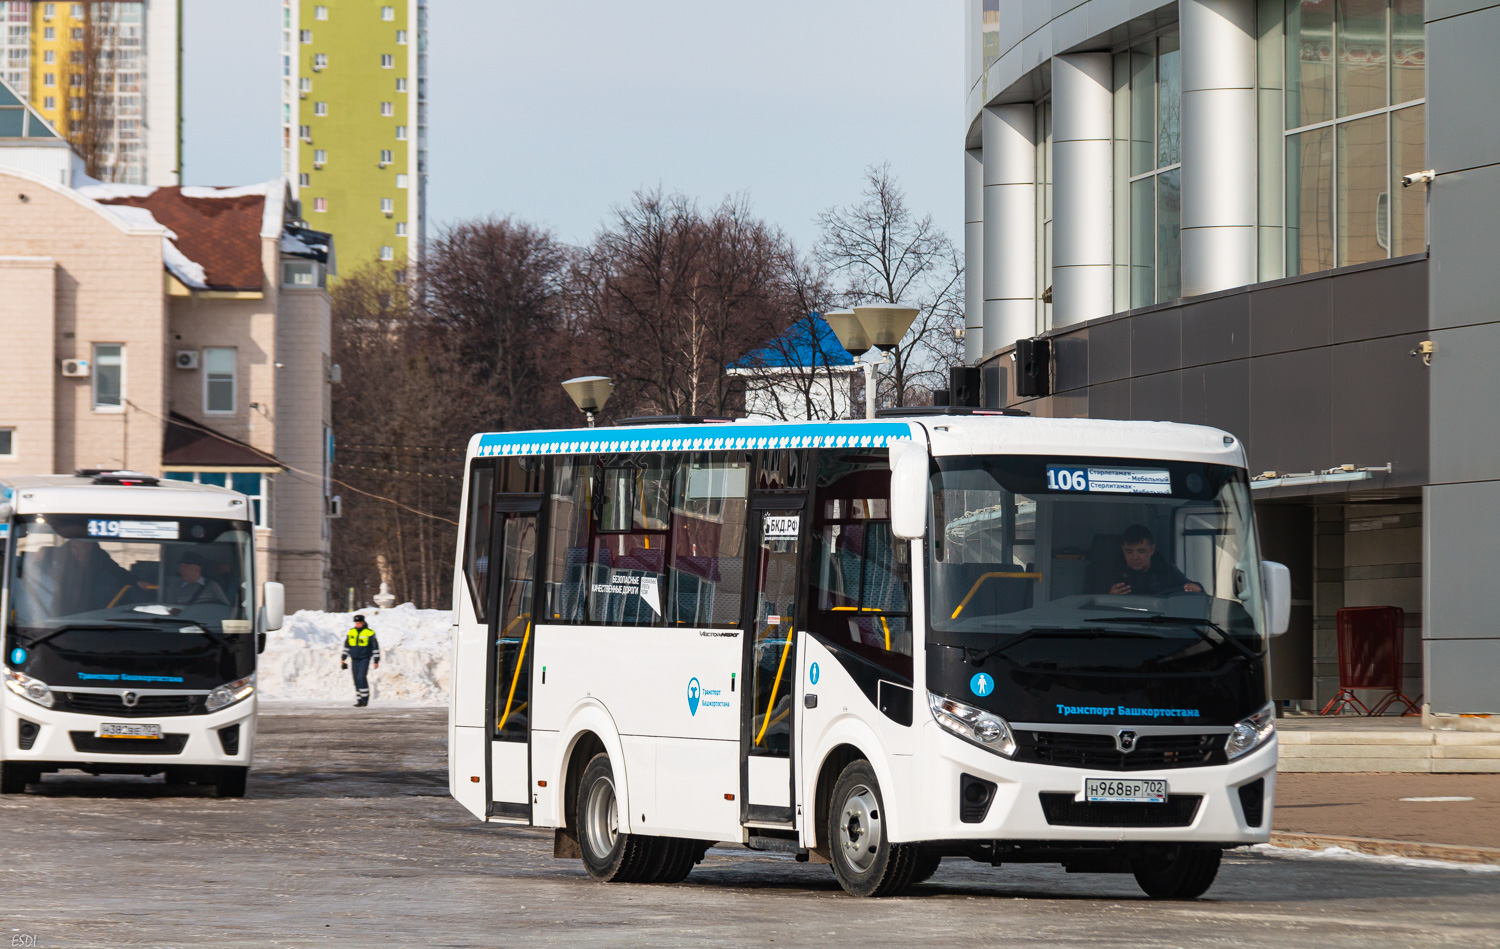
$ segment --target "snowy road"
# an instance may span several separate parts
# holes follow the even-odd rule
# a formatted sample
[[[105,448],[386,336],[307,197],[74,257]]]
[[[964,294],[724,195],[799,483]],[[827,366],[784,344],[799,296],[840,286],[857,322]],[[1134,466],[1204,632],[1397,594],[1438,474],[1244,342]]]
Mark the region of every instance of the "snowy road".
[[[263,712],[258,766],[245,800],[220,800],[148,779],[50,775],[39,791],[0,799],[7,858],[0,873],[0,943],[46,947],[198,946],[703,946],[708,945],[1205,947],[1500,946],[1500,873],[1252,853],[1231,855],[1207,899],[1190,903],[1153,903],[1143,899],[1130,876],[1071,875],[1050,867],[991,868],[952,858],[909,898],[858,902],[839,891],[828,868],[733,849],[715,849],[684,883],[674,886],[601,886],[588,881],[577,862],[551,859],[551,833],[481,826],[446,796],[444,711],[430,708],[281,706]]]

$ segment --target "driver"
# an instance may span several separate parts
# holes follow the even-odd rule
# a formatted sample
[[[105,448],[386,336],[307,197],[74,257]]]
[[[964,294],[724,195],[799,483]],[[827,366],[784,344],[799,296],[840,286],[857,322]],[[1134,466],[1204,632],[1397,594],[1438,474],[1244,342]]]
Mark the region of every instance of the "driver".
[[[194,551],[188,551],[181,556],[178,563],[179,578],[169,582],[163,598],[164,602],[187,605],[205,603],[228,605],[230,601],[219,584],[204,577],[205,559]]]
[[[1121,549],[1125,568],[1109,578],[1108,594],[1164,595],[1182,592],[1202,593],[1203,589],[1201,585],[1190,580],[1176,567],[1157,554],[1153,535],[1145,525],[1136,524],[1128,526],[1123,534]]]

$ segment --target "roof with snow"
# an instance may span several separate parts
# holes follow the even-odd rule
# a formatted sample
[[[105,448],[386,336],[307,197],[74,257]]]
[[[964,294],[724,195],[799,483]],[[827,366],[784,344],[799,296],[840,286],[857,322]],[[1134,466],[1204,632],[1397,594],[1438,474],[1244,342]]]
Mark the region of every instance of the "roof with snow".
[[[804,319],[799,319],[785,333],[728,366],[735,369],[800,368],[817,368],[852,365],[855,358],[842,347],[829,324],[816,311]]]
[[[142,210],[171,231],[169,248],[175,245],[176,255],[167,250],[166,265],[186,285],[195,289],[238,291],[259,291],[263,289],[262,226],[266,210],[268,185],[262,184],[241,187],[219,188],[185,186],[159,187],[110,184],[84,185],[77,190],[99,203],[113,208]]]

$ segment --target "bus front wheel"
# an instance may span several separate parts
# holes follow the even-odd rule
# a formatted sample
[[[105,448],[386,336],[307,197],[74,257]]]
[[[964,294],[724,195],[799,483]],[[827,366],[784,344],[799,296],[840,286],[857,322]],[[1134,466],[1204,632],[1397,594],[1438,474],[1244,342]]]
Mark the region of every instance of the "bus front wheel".
[[[1220,866],[1221,854],[1220,849],[1180,845],[1161,850],[1139,854],[1132,860],[1134,876],[1144,892],[1153,899],[1190,900],[1203,895],[1213,884]]]
[[[875,773],[867,761],[857,760],[846,766],[835,784],[829,803],[827,837],[834,872],[841,886],[852,895],[865,897],[898,895],[910,888],[920,855],[917,845],[892,843],[889,837],[883,799]]]
[[[0,762],[0,794],[19,794],[25,792],[27,784],[36,782],[40,780],[40,770],[34,766],[15,762]]]
[[[590,760],[580,781],[575,813],[578,843],[586,870],[593,878],[605,882],[636,882],[647,869],[655,870],[653,858],[657,856],[652,839],[621,832],[619,828],[619,806],[614,778],[608,754],[601,752]]]
[[[245,767],[229,766],[218,768],[213,781],[217,795],[221,798],[243,798],[246,792],[247,778],[249,769]]]

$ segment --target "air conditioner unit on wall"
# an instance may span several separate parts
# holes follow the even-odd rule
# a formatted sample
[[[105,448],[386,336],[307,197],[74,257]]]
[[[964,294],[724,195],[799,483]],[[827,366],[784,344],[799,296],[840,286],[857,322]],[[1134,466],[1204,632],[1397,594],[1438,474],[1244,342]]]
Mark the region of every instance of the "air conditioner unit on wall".
[[[195,350],[178,350],[175,356],[175,364],[176,368],[184,370],[199,370],[200,352]]]
[[[73,378],[87,378],[90,374],[89,360],[70,358],[60,360],[61,373],[64,377]]]

